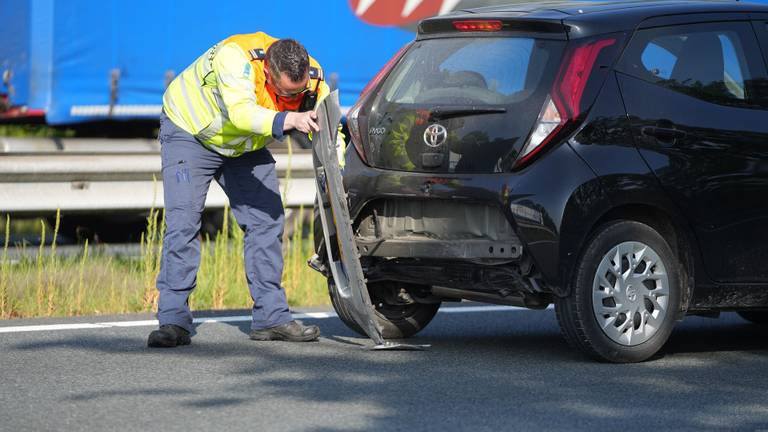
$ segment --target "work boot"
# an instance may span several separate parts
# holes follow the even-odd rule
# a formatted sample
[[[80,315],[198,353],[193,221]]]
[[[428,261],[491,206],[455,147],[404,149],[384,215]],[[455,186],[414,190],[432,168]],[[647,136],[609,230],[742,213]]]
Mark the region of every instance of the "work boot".
[[[159,326],[159,329],[151,332],[148,338],[148,347],[159,348],[170,348],[182,345],[189,345],[191,342],[191,338],[188,331],[180,326],[169,324]]]
[[[306,342],[316,340],[320,335],[320,331],[318,327],[314,325],[304,326],[300,321],[294,320],[284,324],[266,329],[252,330],[250,334],[250,339],[260,341],[278,340],[296,342]]]

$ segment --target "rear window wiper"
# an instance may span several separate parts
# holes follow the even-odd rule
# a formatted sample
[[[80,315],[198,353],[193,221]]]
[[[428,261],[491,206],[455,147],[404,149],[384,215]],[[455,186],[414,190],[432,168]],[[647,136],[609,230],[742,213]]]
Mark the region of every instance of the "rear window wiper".
[[[473,115],[493,114],[500,113],[505,113],[508,109],[501,107],[494,107],[466,105],[454,105],[450,106],[439,106],[432,108],[429,112],[430,118],[437,119],[444,119],[453,117]]]

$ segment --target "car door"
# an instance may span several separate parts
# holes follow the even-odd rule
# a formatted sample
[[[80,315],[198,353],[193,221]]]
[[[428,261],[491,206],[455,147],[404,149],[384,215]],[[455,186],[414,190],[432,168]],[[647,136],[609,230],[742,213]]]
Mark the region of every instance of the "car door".
[[[755,33],[747,20],[731,21],[682,24],[640,29],[634,34],[617,67],[617,75],[636,145],[666,191],[679,206],[693,228],[700,244],[706,273],[717,282],[766,282],[768,278],[768,113],[761,94],[766,72]]]

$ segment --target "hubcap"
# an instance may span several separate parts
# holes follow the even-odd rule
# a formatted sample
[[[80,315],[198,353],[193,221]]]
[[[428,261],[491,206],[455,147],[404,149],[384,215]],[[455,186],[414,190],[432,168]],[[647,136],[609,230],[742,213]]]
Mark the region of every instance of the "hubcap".
[[[595,318],[605,334],[613,341],[626,346],[638,345],[650,339],[665,321],[668,312],[669,294],[668,274],[663,262],[655,251],[643,243],[632,241],[619,244],[606,253],[600,262],[593,282],[592,301]]]

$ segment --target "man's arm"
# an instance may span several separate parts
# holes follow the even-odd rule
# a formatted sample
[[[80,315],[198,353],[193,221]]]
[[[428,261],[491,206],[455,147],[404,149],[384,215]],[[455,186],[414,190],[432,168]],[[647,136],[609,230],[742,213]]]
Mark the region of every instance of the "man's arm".
[[[293,112],[289,111],[285,113],[285,120],[283,126],[283,131],[287,131],[291,129],[296,129],[304,133],[310,133],[314,131],[319,131],[319,127],[316,122],[317,117],[315,111],[299,112]]]
[[[247,56],[235,45],[227,44],[222,47],[213,59],[213,68],[217,76],[218,88],[227,109],[229,119],[238,129],[250,131],[258,135],[267,136],[276,136],[274,129],[276,117],[278,117],[278,127],[285,131],[292,129],[297,129],[305,133],[319,129],[315,122],[316,116],[313,112],[301,113],[288,112],[280,113],[258,105],[255,94],[255,86],[253,80],[253,69]]]
[[[253,77],[254,71],[246,55],[236,45],[228,44],[220,48],[213,60],[213,69],[216,74],[219,92],[227,109],[229,119],[238,129],[251,131],[257,135],[272,136],[272,125],[277,112],[258,105],[256,98]]]

